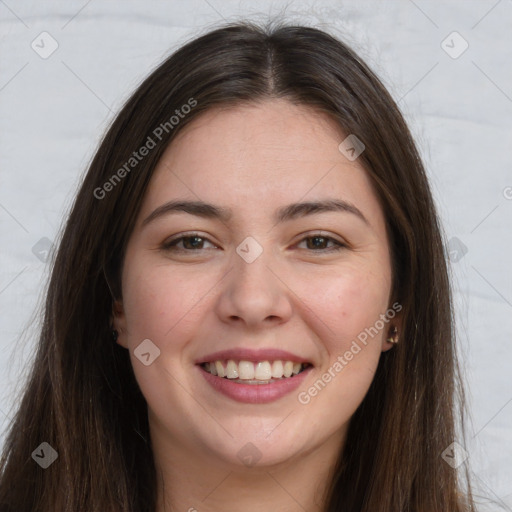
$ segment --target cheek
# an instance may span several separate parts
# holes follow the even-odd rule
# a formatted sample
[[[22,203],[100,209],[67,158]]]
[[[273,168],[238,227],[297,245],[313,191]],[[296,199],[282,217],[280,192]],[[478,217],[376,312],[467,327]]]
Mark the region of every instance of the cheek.
[[[321,348],[325,355],[319,374],[330,382],[328,391],[322,394],[320,401],[329,409],[333,403],[344,404],[339,411],[345,420],[357,408],[367,391],[373,379],[382,352],[382,340],[386,333],[386,324],[379,320],[388,308],[389,279],[385,273],[380,274],[358,267],[345,272],[325,286],[322,293],[317,289],[317,315],[329,329],[321,328],[324,335],[321,340]]]
[[[367,329],[373,326],[388,307],[389,279],[386,273],[378,274],[370,271],[362,267],[345,268],[341,271],[322,279],[312,278],[304,295],[310,297],[311,308],[317,316],[325,325],[326,334],[324,341],[329,352],[344,350],[346,345]]]
[[[308,407],[323,431],[334,432],[348,422],[363,400],[372,382],[380,358],[382,347],[381,342],[385,329],[369,332],[386,311],[389,288],[389,276],[384,273],[374,272],[363,265],[354,265],[328,280],[315,280],[317,284],[323,284],[323,288],[315,288],[315,304],[317,308],[314,312],[318,319],[314,320],[317,334],[322,334],[318,342],[325,356],[314,377],[299,390],[298,401]]]
[[[124,276],[123,299],[126,321],[128,341],[132,346],[142,339],[148,338],[154,341],[158,346],[162,346],[167,338],[178,324],[193,304],[194,293],[185,295],[184,292],[187,288],[192,291],[199,288],[190,286],[178,272],[166,272],[162,266],[149,265],[135,259],[126,265],[131,271]]]
[[[176,385],[176,379],[182,380],[182,373],[184,349],[194,324],[194,306],[202,296],[200,283],[191,284],[191,280],[179,272],[172,271],[164,265],[146,261],[142,258],[125,259],[127,271],[123,277],[123,300],[126,323],[126,339],[135,376],[143,394],[152,407],[158,409],[169,402],[169,395],[173,396],[172,400],[186,402],[187,394],[181,396],[183,388]],[[143,353],[138,347],[148,338],[151,342],[149,349],[151,361],[147,366],[138,359],[137,353]],[[166,412],[161,411],[163,417]]]

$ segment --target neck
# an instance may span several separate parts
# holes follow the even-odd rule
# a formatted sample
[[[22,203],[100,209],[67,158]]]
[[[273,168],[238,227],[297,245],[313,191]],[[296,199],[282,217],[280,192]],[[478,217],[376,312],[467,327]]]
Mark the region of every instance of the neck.
[[[337,432],[317,448],[306,453],[296,455],[292,460],[262,467],[228,463],[209,453],[202,447],[192,448],[160,436],[156,432],[152,432],[152,440],[157,476],[157,505],[156,512],[222,512],[259,512],[263,510],[272,510],[282,512],[322,512],[326,505],[326,497],[332,477],[332,472],[337,460],[342,444],[344,436]]]

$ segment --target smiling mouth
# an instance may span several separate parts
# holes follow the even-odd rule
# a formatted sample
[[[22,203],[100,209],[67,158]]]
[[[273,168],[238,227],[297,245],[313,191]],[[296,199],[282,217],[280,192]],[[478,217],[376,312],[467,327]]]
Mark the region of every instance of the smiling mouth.
[[[309,363],[301,363],[290,361],[277,360],[271,361],[261,361],[255,362],[244,360],[219,360],[200,364],[204,371],[218,377],[228,379],[233,383],[246,384],[268,384],[278,380],[289,379],[294,377],[313,365]]]

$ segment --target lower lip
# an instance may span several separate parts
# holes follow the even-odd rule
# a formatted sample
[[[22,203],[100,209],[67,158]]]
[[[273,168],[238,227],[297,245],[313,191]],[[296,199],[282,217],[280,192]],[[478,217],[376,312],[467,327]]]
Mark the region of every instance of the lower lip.
[[[268,403],[276,400],[296,390],[304,380],[313,367],[309,367],[293,377],[283,378],[267,384],[241,384],[233,382],[229,379],[221,377],[215,376],[208,372],[198,365],[199,370],[207,382],[217,391],[237,401],[245,403]]]

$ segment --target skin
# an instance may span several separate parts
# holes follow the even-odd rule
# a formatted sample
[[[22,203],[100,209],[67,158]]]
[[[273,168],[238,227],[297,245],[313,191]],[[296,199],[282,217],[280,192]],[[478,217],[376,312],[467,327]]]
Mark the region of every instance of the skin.
[[[382,352],[393,346],[386,340],[392,326],[400,327],[400,314],[384,326],[340,372],[306,405],[299,403],[297,394],[311,387],[346,352],[357,337],[391,307],[391,261],[383,213],[368,176],[357,159],[352,163],[337,148],[345,136],[330,118],[309,108],[278,99],[236,107],[211,109],[189,124],[166,150],[153,175],[126,252],[122,275],[122,300],[115,304],[114,324],[119,333],[118,343],[129,350],[136,378],[147,401],[151,439],[159,481],[157,511],[321,511],[327,482],[345,438],[348,422],[368,391]],[[315,366],[299,389],[269,404],[242,404],[217,392],[202,378],[194,361],[212,352],[235,347],[254,348],[280,348],[301,355]],[[290,203],[328,198],[349,201],[363,213],[369,224],[350,212],[322,212],[275,225],[273,211]],[[233,209],[230,222],[203,218],[183,212],[164,215],[143,226],[143,220],[160,205],[175,199],[200,200]],[[236,253],[237,246],[250,235],[262,246],[263,253],[250,265]],[[160,356],[146,367],[133,354],[143,339],[150,339],[160,350]],[[203,241],[197,250],[187,239],[177,245],[181,252],[162,249],[164,241],[196,231]],[[236,453],[249,442],[255,446],[261,459],[252,467],[245,466]],[[346,245],[339,251],[327,251],[337,244],[322,238],[317,249],[309,238],[320,233]]]

